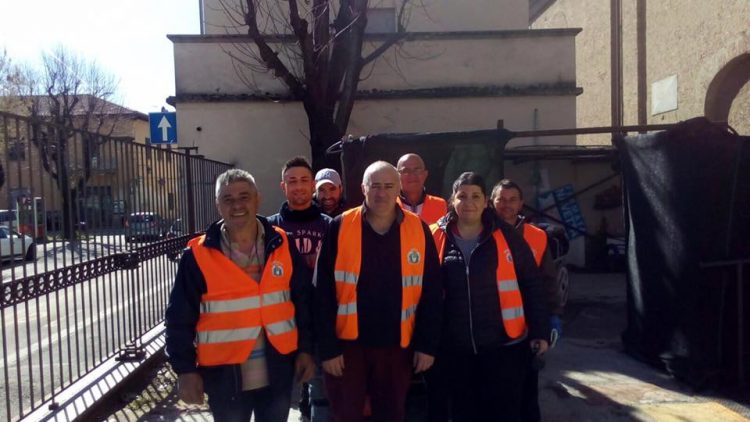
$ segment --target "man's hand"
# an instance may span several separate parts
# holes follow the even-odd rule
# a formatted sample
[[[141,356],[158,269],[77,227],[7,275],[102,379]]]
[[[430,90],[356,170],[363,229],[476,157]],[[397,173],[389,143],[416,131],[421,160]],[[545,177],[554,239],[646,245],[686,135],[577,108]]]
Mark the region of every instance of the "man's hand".
[[[530,346],[532,350],[533,351],[534,351],[536,356],[542,356],[548,350],[549,346],[548,342],[546,340],[542,339],[535,339],[530,341]]]
[[[343,355],[338,356],[333,358],[322,362],[322,366],[324,371],[329,374],[333,376],[339,377],[343,375],[343,371],[345,367]]]
[[[312,356],[307,353],[298,353],[295,362],[295,377],[298,383],[303,383],[307,382],[312,379],[315,373],[315,363]]]
[[[413,365],[416,373],[420,373],[425,371],[429,369],[433,364],[435,359],[434,356],[429,355],[419,352],[414,352]]]
[[[203,404],[204,400],[204,393],[202,377],[196,372],[192,372],[190,373],[184,373],[179,375],[178,380],[178,398],[187,404]]]

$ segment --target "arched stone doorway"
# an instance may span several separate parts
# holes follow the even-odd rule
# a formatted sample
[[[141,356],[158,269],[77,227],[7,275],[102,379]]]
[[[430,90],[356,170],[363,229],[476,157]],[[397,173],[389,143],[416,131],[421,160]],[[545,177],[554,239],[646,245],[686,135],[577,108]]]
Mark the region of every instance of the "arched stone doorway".
[[[739,132],[745,135],[750,134],[750,82],[750,53],[744,53],[728,62],[716,75],[709,85],[706,96],[704,112],[705,116],[713,121],[726,121]]]

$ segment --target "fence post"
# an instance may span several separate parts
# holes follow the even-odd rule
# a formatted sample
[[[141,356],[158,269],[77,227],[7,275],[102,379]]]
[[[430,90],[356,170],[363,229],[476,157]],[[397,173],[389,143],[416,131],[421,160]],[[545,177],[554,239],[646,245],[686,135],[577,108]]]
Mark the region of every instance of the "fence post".
[[[188,210],[188,230],[191,234],[196,232],[195,215],[195,204],[193,188],[191,150],[198,150],[198,147],[178,147],[185,150],[185,162],[186,190]]]

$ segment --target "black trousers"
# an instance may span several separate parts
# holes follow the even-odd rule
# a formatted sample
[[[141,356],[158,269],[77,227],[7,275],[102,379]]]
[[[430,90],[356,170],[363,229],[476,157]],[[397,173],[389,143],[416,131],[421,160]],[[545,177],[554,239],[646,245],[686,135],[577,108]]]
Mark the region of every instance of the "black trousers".
[[[524,382],[528,372],[530,350],[527,342],[520,343],[474,354],[463,354],[452,352],[446,352],[438,355],[435,368],[426,377],[428,389],[428,413],[430,422],[447,421],[449,412],[452,422],[495,421],[520,422]]]
[[[539,371],[532,366],[532,356],[530,353],[528,361],[527,372],[523,386],[521,408],[521,420],[524,422],[541,422],[541,415],[539,403],[539,386],[538,388]]]

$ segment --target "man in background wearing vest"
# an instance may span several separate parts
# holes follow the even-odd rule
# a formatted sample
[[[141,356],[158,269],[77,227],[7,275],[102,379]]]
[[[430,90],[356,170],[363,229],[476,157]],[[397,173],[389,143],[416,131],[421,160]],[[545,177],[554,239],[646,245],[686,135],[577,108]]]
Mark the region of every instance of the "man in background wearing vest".
[[[491,196],[491,202],[498,216],[513,227],[524,238],[531,249],[535,260],[543,273],[546,296],[551,318],[550,322],[551,332],[550,346],[553,347],[562,331],[560,318],[562,314],[561,297],[562,292],[557,284],[557,269],[547,245],[548,239],[545,231],[526,222],[525,217],[520,214],[523,207],[523,194],[520,186],[508,179],[503,179],[494,186]],[[523,389],[522,410],[522,421],[527,422],[537,422],[541,420],[538,396],[538,370],[534,369],[533,365],[529,365],[529,369]]]
[[[439,197],[427,194],[424,185],[429,173],[425,166],[424,162],[420,156],[414,153],[410,153],[402,156],[397,163],[397,169],[400,175],[401,191],[397,199],[400,206],[405,209],[419,215],[422,220],[429,225],[436,223],[438,219],[447,213],[447,204],[445,200]]]
[[[232,169],[220,175],[216,182],[216,205],[222,219],[210,225],[205,234],[191,240],[180,262],[166,313],[166,349],[170,364],[178,375],[178,398],[189,404],[202,404],[206,392],[212,414],[217,421],[249,421],[252,414],[257,422],[281,422],[287,420],[290,406],[292,384],[295,374],[299,381],[308,381],[316,370],[311,356],[312,340],[310,300],[312,291],[308,270],[282,229],[271,226],[265,218],[256,215],[261,198],[253,178],[247,171]]]
[[[441,325],[442,301],[438,256],[429,228],[414,214],[403,210],[395,204],[399,191],[399,176],[397,170],[387,162],[380,161],[370,165],[365,171],[361,187],[365,198],[363,205],[347,211],[334,219],[323,244],[316,269],[315,321],[319,352],[325,374],[326,386],[334,422],[355,422],[363,420],[363,406],[366,394],[371,397],[373,421],[401,422],[405,420],[405,401],[413,372],[424,372],[432,365],[438,344]]]

